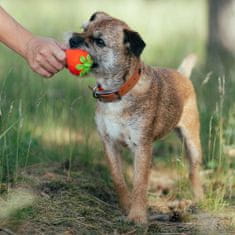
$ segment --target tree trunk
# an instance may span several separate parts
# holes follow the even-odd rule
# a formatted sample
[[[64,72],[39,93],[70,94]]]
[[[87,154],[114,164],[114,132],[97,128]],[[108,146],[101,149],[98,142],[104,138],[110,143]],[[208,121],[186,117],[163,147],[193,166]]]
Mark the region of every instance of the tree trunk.
[[[207,68],[213,73],[212,78],[209,85],[210,89],[210,97],[212,98],[210,102],[210,108],[214,109],[215,105],[219,100],[219,96],[218,92],[219,88],[218,77],[225,77],[225,94],[224,98],[226,103],[225,111],[229,111],[228,110],[230,106],[229,103],[231,102],[234,91],[234,87],[233,86],[235,82],[234,77],[235,79],[235,0],[208,0],[209,19],[208,30],[207,60]]]
[[[234,67],[235,45],[235,0],[209,0],[209,24],[208,47],[208,65],[212,65],[212,66],[216,65],[217,71],[220,75],[224,75],[228,73],[227,69],[230,69],[230,67]]]
[[[201,91],[204,107],[201,111],[202,115],[202,141],[205,153],[205,157],[209,160],[211,154],[209,145],[207,146],[208,141],[215,144],[214,158],[219,158],[219,154],[221,151],[222,145],[220,142],[223,137],[223,129],[227,123],[230,109],[234,107],[233,104],[235,97],[235,18],[235,0],[208,0],[208,30],[207,53],[207,67],[206,65],[207,72],[212,72],[211,78]],[[209,123],[213,114],[213,122]],[[220,81],[225,81],[224,87]],[[211,130],[211,135],[208,134]]]

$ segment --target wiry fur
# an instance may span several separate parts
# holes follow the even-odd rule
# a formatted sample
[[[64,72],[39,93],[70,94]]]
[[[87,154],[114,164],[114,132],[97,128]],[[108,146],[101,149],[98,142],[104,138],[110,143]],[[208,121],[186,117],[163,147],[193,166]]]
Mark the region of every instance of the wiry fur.
[[[141,78],[132,90],[119,101],[108,103],[97,101],[96,118],[97,127],[104,144],[105,150],[110,169],[119,199],[121,206],[128,215],[129,219],[138,223],[145,223],[147,220],[147,195],[148,179],[152,156],[152,143],[156,140],[164,136],[171,131],[177,129],[184,140],[189,164],[189,174],[196,200],[202,199],[203,193],[199,177],[199,171],[201,160],[201,150],[199,132],[200,127],[195,94],[191,81],[185,75],[190,75],[194,62],[192,56],[185,60],[178,71],[169,69],[154,68],[144,64],[138,56],[141,52],[145,44],[138,33],[132,31],[125,23],[102,12],[98,12],[93,15],[90,22],[86,24],[84,32],[80,34],[74,34],[74,37],[78,36],[84,38],[84,43],[77,46],[88,51],[94,59],[98,66],[93,71],[98,83],[105,89],[112,89],[120,87],[133,73],[137,63],[141,63]],[[121,160],[121,145],[127,146],[134,153],[134,171],[133,188],[131,192],[128,189],[123,176]],[[100,37],[105,41],[105,47],[99,48],[92,38],[97,36]],[[134,45],[131,41],[132,34],[135,38]],[[126,38],[125,31],[131,31],[131,32]]]

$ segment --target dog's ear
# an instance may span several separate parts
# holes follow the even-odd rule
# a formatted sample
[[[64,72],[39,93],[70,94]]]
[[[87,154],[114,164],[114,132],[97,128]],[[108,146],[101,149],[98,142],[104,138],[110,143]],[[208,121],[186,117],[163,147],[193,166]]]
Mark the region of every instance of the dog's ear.
[[[90,22],[103,19],[110,18],[110,17],[107,13],[99,11],[94,13],[93,13],[90,18],[89,21]]]
[[[82,27],[84,30],[85,31],[87,30],[91,22],[92,23],[96,21],[101,20],[108,18],[110,18],[110,16],[104,12],[96,12],[94,13],[90,16],[89,20],[84,22],[82,25]]]
[[[97,13],[96,11],[95,13],[93,13],[89,19],[90,22],[95,20]]]
[[[124,29],[124,43],[130,52],[134,54],[137,57],[139,57],[141,54],[146,45],[142,38],[141,37],[137,32],[126,29]]]

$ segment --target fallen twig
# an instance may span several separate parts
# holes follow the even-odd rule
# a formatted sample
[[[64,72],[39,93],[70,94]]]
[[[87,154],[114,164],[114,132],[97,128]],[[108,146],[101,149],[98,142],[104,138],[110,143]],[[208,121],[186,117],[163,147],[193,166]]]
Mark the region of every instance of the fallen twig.
[[[0,228],[0,232],[3,232],[7,234],[8,235],[17,235],[15,233],[10,230],[6,228]],[[3,235],[4,235],[4,234],[3,233]]]

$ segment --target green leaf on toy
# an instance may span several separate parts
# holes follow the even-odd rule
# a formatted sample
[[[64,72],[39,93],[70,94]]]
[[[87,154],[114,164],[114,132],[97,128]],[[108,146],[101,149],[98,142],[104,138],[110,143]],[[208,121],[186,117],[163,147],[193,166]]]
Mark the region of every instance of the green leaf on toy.
[[[87,63],[82,64],[85,66],[83,67],[90,68],[91,66],[91,64],[90,64],[86,62]]]
[[[76,69],[79,70],[83,70],[84,66],[83,64],[80,64],[76,66]]]
[[[85,56],[87,57],[81,56],[80,58],[80,62],[83,64],[80,64],[76,65],[76,69],[80,71],[80,74],[78,75],[82,76],[88,74],[91,69],[93,62],[93,61],[90,55]]]
[[[85,71],[82,71],[79,76],[83,76],[87,74],[89,72]]]
[[[90,55],[87,55],[87,62],[92,64],[93,62]]]
[[[80,62],[83,63],[86,61],[86,58],[83,56],[80,57]]]

